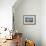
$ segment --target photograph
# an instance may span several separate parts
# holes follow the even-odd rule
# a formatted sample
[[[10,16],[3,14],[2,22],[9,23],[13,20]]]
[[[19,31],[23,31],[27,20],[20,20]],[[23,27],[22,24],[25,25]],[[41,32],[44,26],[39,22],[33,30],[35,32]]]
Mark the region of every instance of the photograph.
[[[36,23],[36,15],[24,15],[23,18],[23,23],[26,25],[35,25]]]

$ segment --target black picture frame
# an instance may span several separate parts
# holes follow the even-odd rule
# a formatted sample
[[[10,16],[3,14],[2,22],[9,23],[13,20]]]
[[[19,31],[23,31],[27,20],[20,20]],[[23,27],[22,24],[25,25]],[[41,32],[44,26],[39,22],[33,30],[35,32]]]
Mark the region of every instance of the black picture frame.
[[[35,25],[36,23],[36,15],[24,15],[23,18],[23,24],[26,25]]]

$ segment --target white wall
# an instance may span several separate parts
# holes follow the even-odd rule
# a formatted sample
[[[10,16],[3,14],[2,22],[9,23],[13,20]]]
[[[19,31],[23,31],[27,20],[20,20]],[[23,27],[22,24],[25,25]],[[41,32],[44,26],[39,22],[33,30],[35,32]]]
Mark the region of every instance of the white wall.
[[[18,5],[17,8],[15,4],[13,7],[14,16],[15,22],[15,29],[19,31],[17,32],[22,32],[23,33],[23,37],[26,38],[31,39],[35,41],[36,46],[41,46],[41,24],[40,26],[41,21],[40,23],[41,19],[40,20],[41,16],[41,0],[24,0],[20,3],[16,5]],[[23,15],[36,15],[36,25],[24,25],[23,22]],[[21,1],[22,0],[20,0],[20,1]]]
[[[13,4],[17,1],[15,0],[0,0],[0,27],[6,27],[10,29],[12,28],[12,8]]]
[[[42,0],[41,3],[42,4],[41,7],[41,14],[42,12],[41,17],[41,34],[42,38],[41,36],[42,40],[42,46],[46,46],[46,0]]]
[[[33,38],[36,41],[37,46],[39,46],[39,43],[43,45],[40,45],[40,46],[46,46],[46,0],[41,0],[41,3],[40,0],[32,0],[32,1],[30,0],[30,1],[27,1],[27,2],[25,1],[24,2],[22,1],[23,3],[20,3],[20,4],[19,3],[17,3],[13,6],[13,11],[15,16],[15,29],[17,29],[19,32],[23,32],[24,36],[26,36],[27,38],[31,38],[31,39]],[[37,16],[37,20],[36,23],[37,23],[36,25],[23,25],[23,15],[26,15],[27,13],[29,16],[30,14],[35,14]],[[40,4],[42,5],[40,6]],[[32,10],[32,8],[34,9]],[[27,34],[29,34],[27,35]],[[29,35],[31,35],[29,36]],[[42,35],[40,36],[40,35]],[[30,36],[32,36],[30,37]],[[30,1],[31,1],[31,2]],[[28,2],[28,3],[27,3]],[[35,3],[36,3],[36,4]],[[16,5],[17,4],[17,5]],[[18,4],[19,4],[19,5]],[[21,4],[21,5],[20,5]],[[31,5],[31,6],[30,6]],[[41,43],[40,42],[41,42]]]

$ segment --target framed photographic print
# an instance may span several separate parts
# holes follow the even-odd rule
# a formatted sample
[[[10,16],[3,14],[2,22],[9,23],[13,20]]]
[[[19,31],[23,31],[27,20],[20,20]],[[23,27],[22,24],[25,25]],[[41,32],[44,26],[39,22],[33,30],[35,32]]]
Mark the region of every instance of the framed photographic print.
[[[36,15],[24,15],[23,18],[23,23],[26,25],[35,25],[36,23]]]

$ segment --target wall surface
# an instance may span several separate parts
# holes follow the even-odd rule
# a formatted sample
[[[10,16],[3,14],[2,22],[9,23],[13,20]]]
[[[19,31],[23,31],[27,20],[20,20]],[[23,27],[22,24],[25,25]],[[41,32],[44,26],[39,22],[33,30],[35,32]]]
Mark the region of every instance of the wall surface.
[[[42,39],[41,38],[42,42],[42,46],[46,46],[46,0],[42,0],[41,3],[41,37]]]
[[[15,23],[14,21],[15,26],[15,30],[18,30],[18,32],[22,32],[23,34],[23,36],[26,40],[26,38],[29,39],[34,40],[36,45],[37,46],[41,46],[41,27],[40,23],[41,19],[41,0],[25,0],[21,1],[22,0],[18,1],[19,3],[15,3],[17,4],[13,6],[13,11],[14,17]],[[25,15],[36,15],[36,25],[24,25],[23,22],[23,16]],[[20,3],[20,2],[21,2],[22,3]],[[16,7],[16,5],[17,5],[17,6]]]
[[[0,0],[0,27],[7,27],[8,29],[12,29],[12,7],[16,1],[17,0]]]

